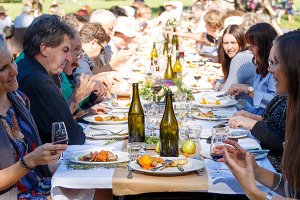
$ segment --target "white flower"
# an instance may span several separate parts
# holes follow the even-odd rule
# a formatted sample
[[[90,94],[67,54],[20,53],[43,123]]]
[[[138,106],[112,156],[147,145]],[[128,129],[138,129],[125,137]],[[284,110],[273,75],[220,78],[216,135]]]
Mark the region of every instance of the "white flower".
[[[178,91],[178,87],[176,86],[169,86],[169,89],[173,92],[171,93],[176,93]]]
[[[182,84],[181,88],[184,90],[188,90],[189,88],[186,84]]]

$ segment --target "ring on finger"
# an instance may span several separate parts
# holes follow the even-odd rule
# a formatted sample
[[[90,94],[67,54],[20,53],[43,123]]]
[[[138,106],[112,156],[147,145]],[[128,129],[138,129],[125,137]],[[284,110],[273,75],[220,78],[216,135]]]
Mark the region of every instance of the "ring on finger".
[[[57,150],[50,150],[50,155],[53,156],[57,154]]]

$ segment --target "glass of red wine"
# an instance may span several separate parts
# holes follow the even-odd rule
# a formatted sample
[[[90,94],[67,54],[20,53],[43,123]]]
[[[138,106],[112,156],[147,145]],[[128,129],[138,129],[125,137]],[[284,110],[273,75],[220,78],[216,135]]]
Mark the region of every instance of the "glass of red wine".
[[[201,80],[202,75],[200,70],[199,69],[195,69],[193,75],[194,78],[197,82],[198,85],[200,78]]]
[[[161,89],[162,89],[162,85],[158,80],[152,87],[152,89],[155,95],[155,97],[154,101],[157,102],[158,102],[158,94]]]
[[[53,123],[52,124],[52,144],[68,144],[68,136],[66,128],[64,122],[55,122]]]

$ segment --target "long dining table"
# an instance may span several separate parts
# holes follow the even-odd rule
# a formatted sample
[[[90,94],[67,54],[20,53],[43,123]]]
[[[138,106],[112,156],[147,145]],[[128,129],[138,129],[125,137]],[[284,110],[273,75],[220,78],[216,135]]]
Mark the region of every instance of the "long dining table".
[[[184,174],[168,176],[160,176],[133,171],[133,179],[127,179],[128,171],[127,166],[119,166],[115,168],[98,167],[92,168],[76,168],[70,167],[64,159],[59,160],[60,164],[52,179],[52,184],[51,195],[54,200],[71,199],[93,199],[94,194],[96,189],[112,189],[113,194],[116,196],[134,195],[146,193],[175,192],[198,192],[226,194],[243,194],[243,191],[234,177],[225,164],[216,162],[210,159],[206,159],[199,155],[209,151],[209,145],[206,139],[201,139],[197,144],[196,153],[189,156],[191,158],[204,160],[205,170],[200,175],[194,172]],[[97,139],[87,139],[84,145],[70,145],[64,154],[64,158],[68,157],[68,154],[98,150],[122,151],[127,152],[127,139],[115,140],[110,141]],[[192,117],[188,119],[187,124],[202,124],[202,133],[209,132],[211,128],[220,122],[205,120],[200,120]],[[245,148],[260,148],[259,143],[250,135],[247,137],[238,139],[238,143]],[[272,171],[275,171],[266,156],[258,160],[258,164]],[[82,124],[86,133],[96,131],[90,127],[95,127],[95,124]],[[115,125],[114,129],[126,129],[128,124]],[[217,166],[222,173],[220,175],[213,173]],[[259,187],[263,190],[267,191],[268,189],[258,183]],[[156,153],[152,150],[146,152],[152,155]],[[102,128],[105,128],[105,125],[97,125]]]

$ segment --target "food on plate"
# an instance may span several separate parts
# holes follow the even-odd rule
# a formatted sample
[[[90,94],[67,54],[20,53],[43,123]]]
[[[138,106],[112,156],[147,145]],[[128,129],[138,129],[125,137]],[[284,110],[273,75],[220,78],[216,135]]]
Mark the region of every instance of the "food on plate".
[[[151,168],[155,167],[159,164],[163,164],[165,162],[162,158],[156,157],[152,157],[148,155],[144,155],[142,156],[137,159],[137,163],[144,169],[150,170]]]
[[[128,117],[126,116],[121,117],[117,116],[106,116],[104,117],[100,116],[96,116],[95,119],[95,121],[124,121],[128,120]]]
[[[202,98],[201,102],[199,103],[202,104],[208,104],[221,105],[221,101],[220,100],[216,100],[211,102],[212,101],[207,101],[207,99],[206,98]]]
[[[200,111],[198,115],[198,116],[203,118],[207,117],[210,118],[214,118],[215,117],[213,112],[211,111],[207,111],[209,112],[205,113],[201,111]]]
[[[78,158],[79,161],[96,162],[107,162],[116,161],[118,160],[118,156],[109,151],[105,151],[103,150],[99,152],[97,151],[91,152],[85,155]]]

